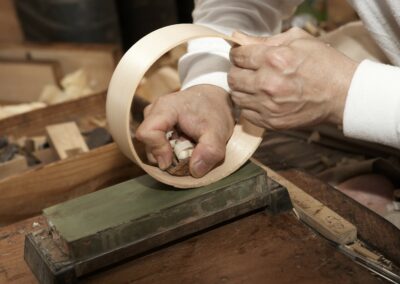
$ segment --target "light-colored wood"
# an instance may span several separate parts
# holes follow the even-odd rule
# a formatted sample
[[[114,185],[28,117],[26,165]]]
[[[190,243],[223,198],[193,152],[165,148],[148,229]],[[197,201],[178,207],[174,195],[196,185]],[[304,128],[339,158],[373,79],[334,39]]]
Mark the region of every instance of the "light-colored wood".
[[[4,163],[0,163],[0,179],[2,179],[13,175],[18,174],[28,169],[27,161],[26,161],[25,157],[21,156],[16,156],[18,157],[15,157],[11,160]]]
[[[328,239],[339,244],[349,244],[354,242],[357,238],[357,228],[352,224],[332,210],[305,192],[300,188],[276,172],[254,159],[250,159],[255,163],[264,169],[269,177],[283,186],[287,188],[294,207],[300,219]]]
[[[92,89],[96,92],[101,92],[106,90],[116,64],[116,60],[119,56],[119,52],[117,47],[113,45],[99,45],[65,44],[41,44],[2,44],[0,47],[0,59],[4,59],[41,60],[49,60],[58,62],[61,67],[62,75],[64,76],[79,69],[83,69],[88,74]]]
[[[45,135],[45,128],[47,125],[60,123],[68,121],[75,121],[82,131],[88,131],[98,126],[89,120],[95,117],[99,119],[105,118],[105,93],[101,93],[79,99],[50,106],[24,114],[0,120],[0,125],[1,135],[11,136],[17,139],[23,136],[30,137],[30,136]]]
[[[123,153],[142,168],[150,175],[161,182],[180,188],[200,187],[217,181],[231,174],[247,161],[258,147],[262,140],[263,130],[242,118],[235,126],[232,135],[227,144],[225,159],[223,163],[201,178],[195,178],[191,176],[173,176],[157,167],[146,164],[141,160],[138,154],[141,149],[136,149],[132,141],[130,127],[130,121],[131,109],[134,95],[143,77],[156,60],[173,48],[192,39],[204,37],[216,37],[225,39],[231,42],[235,40],[225,35],[203,26],[188,24],[179,24],[165,27],[155,31],[142,38],[125,53],[114,72],[108,91],[106,110],[108,124],[112,135]]]
[[[1,0],[0,3],[0,42],[22,42],[24,38],[13,2],[13,0]]]
[[[65,159],[81,153],[89,151],[88,147],[80,132],[79,128],[75,122],[69,122],[65,123],[46,126],[46,131],[49,138],[49,141],[53,147],[56,151],[60,159]]]
[[[69,199],[89,193],[124,180],[144,174],[142,170],[121,154],[116,145],[112,144],[97,148],[81,155],[42,166],[27,171],[19,175],[13,176],[6,179],[0,180],[0,224],[8,223],[23,219],[40,213],[42,209]]]
[[[56,63],[52,62],[35,62],[13,61],[0,61],[0,101],[5,102],[32,102],[38,100],[43,89],[46,85],[53,84],[58,84],[58,81],[56,67],[57,69]]]

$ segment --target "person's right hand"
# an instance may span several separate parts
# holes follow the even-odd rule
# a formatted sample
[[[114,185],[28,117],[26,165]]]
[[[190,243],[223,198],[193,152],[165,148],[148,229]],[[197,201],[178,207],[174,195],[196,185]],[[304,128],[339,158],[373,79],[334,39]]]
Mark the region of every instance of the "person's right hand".
[[[234,125],[234,120],[232,112],[232,105],[230,101],[229,94],[221,88],[210,85],[197,85],[182,91],[162,96],[145,108],[144,115],[145,119],[136,131],[136,138],[145,144],[148,158],[150,162],[157,163],[161,169],[166,169],[172,164],[173,152],[169,142],[166,137],[166,133],[171,130],[176,126],[185,134],[197,143],[190,160],[190,172],[195,177],[202,177],[216,165],[224,159],[225,155],[226,144],[232,133]]]

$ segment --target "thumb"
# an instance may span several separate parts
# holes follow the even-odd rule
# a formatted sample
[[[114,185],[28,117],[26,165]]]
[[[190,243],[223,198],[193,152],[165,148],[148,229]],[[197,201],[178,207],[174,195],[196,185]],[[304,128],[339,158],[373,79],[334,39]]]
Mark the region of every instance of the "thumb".
[[[190,168],[191,174],[195,177],[202,177],[223,160],[225,156],[226,146],[226,141],[225,141],[217,135],[213,133],[207,133],[201,136],[192,154],[190,161]]]

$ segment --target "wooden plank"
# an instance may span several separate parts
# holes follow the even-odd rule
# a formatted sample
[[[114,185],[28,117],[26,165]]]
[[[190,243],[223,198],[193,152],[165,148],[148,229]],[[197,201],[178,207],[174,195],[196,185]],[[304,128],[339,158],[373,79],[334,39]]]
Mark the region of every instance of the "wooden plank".
[[[60,159],[65,159],[89,151],[86,143],[82,136],[78,127],[75,122],[67,122],[65,123],[50,125],[46,127],[46,131],[48,135],[50,143],[56,151]]]
[[[255,163],[264,168],[270,178],[271,178],[283,186],[287,188],[294,207],[299,215],[300,219],[302,220],[318,232],[327,238],[339,244],[349,244],[354,242],[357,238],[357,228],[352,224],[335,212],[305,192],[300,188],[286,179],[278,173],[267,167],[256,160],[252,159]]]
[[[46,107],[46,108],[33,111],[5,119],[0,121],[1,135],[12,136],[16,138],[23,136],[28,136],[45,135],[45,127],[50,124],[55,124],[67,121],[75,121],[82,131],[90,130],[94,125],[88,121],[96,116],[105,117],[105,109],[106,93],[98,93],[100,94],[90,96],[75,100],[59,104]]]
[[[26,171],[28,168],[27,162],[24,156],[18,156],[16,157],[15,157],[10,161],[4,163],[0,163],[0,179],[1,179]]]
[[[63,75],[82,69],[88,73],[91,86],[95,92],[102,92],[106,90],[116,65],[120,57],[120,49],[115,45],[85,44],[18,44],[2,44],[0,47],[0,58],[6,59],[41,60],[49,60],[59,62]]]
[[[22,42],[24,38],[19,21],[17,15],[13,2],[13,0],[1,0],[0,3],[0,42],[8,42],[6,43],[14,42],[14,43],[18,42]]]
[[[14,222],[40,213],[42,209],[69,199],[92,192],[99,189],[136,176],[143,174],[143,171],[136,166],[119,151],[116,144],[112,143],[75,157],[38,167],[18,175],[0,181],[0,224]]]
[[[57,65],[55,62],[34,62],[12,61],[0,61],[0,101],[16,103],[29,102],[37,101],[44,87],[49,84],[58,85],[57,69],[56,71]]]

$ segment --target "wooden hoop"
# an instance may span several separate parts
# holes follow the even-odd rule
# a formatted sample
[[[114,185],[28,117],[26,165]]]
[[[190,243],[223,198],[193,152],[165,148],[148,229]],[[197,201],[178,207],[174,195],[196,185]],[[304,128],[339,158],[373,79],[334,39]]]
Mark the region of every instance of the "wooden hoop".
[[[173,176],[157,167],[143,163],[133,145],[130,130],[130,118],[131,108],[136,89],[147,70],[164,54],[175,47],[190,40],[203,37],[216,37],[238,43],[230,37],[203,26],[190,24],[178,24],[159,29],[145,36],[132,46],[123,56],[114,72],[109,86],[106,105],[106,114],[110,131],[114,139],[123,153],[155,179],[163,183],[179,188],[190,188],[203,186],[219,180],[229,175],[245,163],[253,154],[261,142],[264,129],[258,127],[243,119],[235,125],[233,133],[227,144],[226,155],[223,163],[201,178],[195,178],[190,176],[180,177]]]

